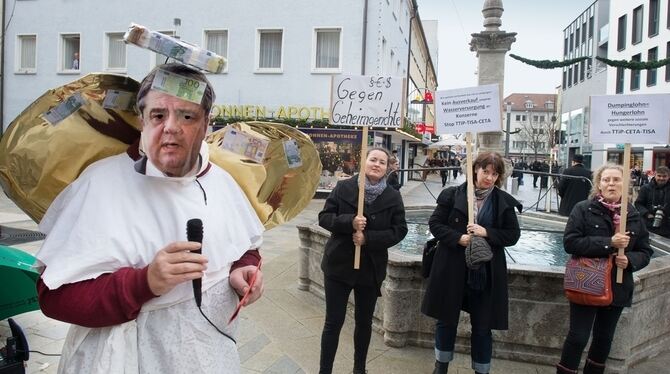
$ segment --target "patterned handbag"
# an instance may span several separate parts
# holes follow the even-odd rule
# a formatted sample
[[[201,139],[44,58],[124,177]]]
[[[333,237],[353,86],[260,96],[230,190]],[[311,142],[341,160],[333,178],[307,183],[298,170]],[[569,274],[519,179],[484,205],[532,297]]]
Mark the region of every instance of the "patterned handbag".
[[[595,306],[607,306],[612,303],[613,295],[611,281],[611,274],[613,266],[613,261],[611,257],[599,258],[592,258],[576,256],[572,256],[567,263],[564,278],[564,286],[565,294],[569,301],[576,304]]]

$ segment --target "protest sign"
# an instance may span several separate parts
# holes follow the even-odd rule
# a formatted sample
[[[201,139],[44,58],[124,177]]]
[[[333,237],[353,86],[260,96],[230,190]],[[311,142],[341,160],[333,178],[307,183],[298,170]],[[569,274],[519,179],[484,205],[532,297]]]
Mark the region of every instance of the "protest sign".
[[[670,116],[670,94],[647,94],[643,95],[611,95],[591,96],[590,136],[591,143],[634,143],[651,144],[658,143],[665,144],[669,142]]]
[[[498,84],[448,90],[436,91],[434,100],[436,121],[435,126],[436,134],[452,134],[468,132],[478,132],[501,131],[500,93]]]
[[[405,105],[404,88],[405,82],[404,78],[373,76],[333,76],[331,88],[330,117],[330,123],[334,125],[389,127],[401,128]]]

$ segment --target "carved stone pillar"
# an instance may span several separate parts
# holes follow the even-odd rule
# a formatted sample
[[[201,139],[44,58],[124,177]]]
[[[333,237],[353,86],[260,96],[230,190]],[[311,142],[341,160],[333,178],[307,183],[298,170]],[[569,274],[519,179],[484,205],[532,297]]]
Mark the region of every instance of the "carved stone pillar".
[[[510,49],[512,43],[516,41],[514,32],[506,32],[499,29],[502,23],[500,18],[504,10],[502,4],[502,0],[485,0],[482,12],[484,17],[484,24],[485,30],[479,33],[475,33],[471,34],[470,50],[477,53],[478,61],[478,85],[484,85],[498,83],[500,88],[500,97],[502,101],[504,91],[504,77],[505,55]],[[495,151],[503,154],[503,134],[500,130],[499,132],[488,132],[478,133],[479,151]]]

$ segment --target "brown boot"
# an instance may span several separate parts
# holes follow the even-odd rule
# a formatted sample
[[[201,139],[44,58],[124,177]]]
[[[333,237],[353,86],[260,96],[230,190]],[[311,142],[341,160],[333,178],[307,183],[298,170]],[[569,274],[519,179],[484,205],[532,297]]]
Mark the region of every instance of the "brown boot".
[[[559,374],[577,374],[577,370],[568,369],[561,364],[560,363],[556,365],[557,372],[556,370],[556,373]]]
[[[598,363],[588,358],[587,357],[583,372],[585,374],[603,374],[606,366],[604,363]]]

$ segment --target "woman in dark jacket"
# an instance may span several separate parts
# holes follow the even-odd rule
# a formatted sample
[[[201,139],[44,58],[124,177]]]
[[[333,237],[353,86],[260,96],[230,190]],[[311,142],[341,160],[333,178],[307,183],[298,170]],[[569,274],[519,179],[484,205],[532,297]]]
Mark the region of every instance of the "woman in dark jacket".
[[[600,167],[596,172],[590,199],[578,203],[571,212],[564,233],[564,248],[569,254],[588,257],[614,257],[615,264],[612,273],[613,302],[608,306],[589,306],[570,303],[570,325],[568,334],[564,343],[560,362],[557,366],[557,373],[577,373],[582,353],[593,330],[592,340],[583,373],[587,374],[603,373],[617,324],[623,308],[631,306],[634,285],[632,273],[647,266],[653,252],[650,246],[648,232],[640,215],[629,203],[626,224],[627,235],[619,233],[619,229],[623,183],[623,168],[619,165],[607,164]],[[616,283],[616,267],[623,269],[623,284]],[[625,248],[625,254],[620,256],[616,254],[619,248]]]
[[[400,193],[386,184],[386,174],[389,155],[386,150],[379,148],[372,148],[368,153],[365,163],[365,202],[363,216],[357,216],[358,188],[358,177],[338,182],[326,201],[324,208],[319,214],[319,225],[332,233],[326,245],[321,267],[324,273],[324,284],[326,303],[326,313],[321,342],[320,373],[331,373],[338,344],[340,331],[344,321],[349,296],[353,288],[355,304],[354,358],[354,373],[365,373],[366,358],[371,336],[373,313],[382,282],[385,278],[388,256],[387,249],[402,240],[407,232],[404,207]],[[361,245],[360,270],[353,269],[355,244]]]
[[[508,293],[506,261],[504,247],[515,245],[520,236],[520,229],[514,208],[521,210],[521,204],[510,195],[499,188],[502,184],[505,167],[502,157],[498,153],[489,152],[478,155],[471,169],[475,186],[475,224],[468,225],[468,214],[466,184],[444,190],[437,199],[438,204],[429,220],[430,231],[440,242],[434,258],[422,307],[422,313],[437,319],[435,337],[435,350],[436,360],[434,373],[446,373],[453,355],[460,310],[470,313],[472,327],[471,340],[472,367],[478,373],[489,373],[492,353],[492,329],[503,330],[508,329]],[[492,249],[493,258],[476,269],[469,269],[466,264],[465,253],[472,236],[483,237]]]

